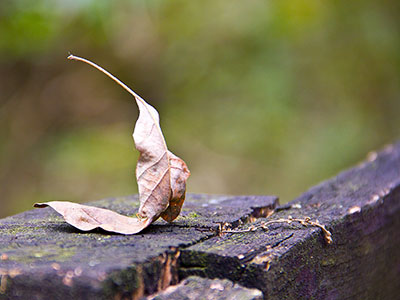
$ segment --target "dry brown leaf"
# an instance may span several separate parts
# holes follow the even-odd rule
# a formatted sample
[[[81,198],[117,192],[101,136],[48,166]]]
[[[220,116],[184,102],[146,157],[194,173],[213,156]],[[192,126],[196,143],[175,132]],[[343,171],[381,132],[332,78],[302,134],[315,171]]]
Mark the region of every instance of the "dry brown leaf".
[[[158,218],[163,211],[167,209],[171,196],[170,169],[169,156],[167,147],[159,125],[159,117],[156,110],[139,97],[135,97],[140,113],[134,130],[133,137],[136,147],[140,153],[136,169],[136,174],[138,186],[140,203],[139,216],[143,218],[150,218],[154,220]]]
[[[183,203],[185,199],[186,187],[186,182],[189,176],[190,176],[190,172],[185,162],[181,159],[169,151],[170,165],[171,182],[172,196],[169,202],[169,207],[160,215],[165,221],[170,222],[177,218],[180,213]]]
[[[105,209],[64,201],[52,201],[50,202],[33,204],[37,207],[41,208],[49,206],[51,207],[64,217],[65,221],[75,227],[83,231],[88,231],[97,228],[101,228],[107,231],[125,234],[132,234],[140,232],[151,223],[151,219],[144,219],[142,220],[121,215],[115,212]]]
[[[111,211],[74,203],[57,201],[44,203],[37,203],[34,207],[41,207],[50,206],[62,215],[68,223],[82,230],[90,230],[99,227],[109,231],[125,234],[131,234],[139,232],[149,225],[161,216],[165,221],[172,222],[179,214],[185,198],[186,186],[186,181],[191,174],[184,161],[168,150],[159,123],[159,113],[150,105],[123,83],[107,71],[92,62],[82,58],[71,55],[67,58],[82,61],[96,68],[111,78],[133,95],[139,108],[139,117],[136,123],[133,135],[135,146],[140,153],[136,169],[136,174],[138,186],[140,205],[138,215],[139,219],[123,216]]]

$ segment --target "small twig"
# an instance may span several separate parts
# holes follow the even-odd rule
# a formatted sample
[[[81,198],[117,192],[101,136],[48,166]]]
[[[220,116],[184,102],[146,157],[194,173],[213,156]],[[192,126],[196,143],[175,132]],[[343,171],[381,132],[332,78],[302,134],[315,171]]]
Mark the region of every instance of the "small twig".
[[[240,233],[249,232],[253,232],[262,227],[260,226],[251,225],[249,228],[241,230],[226,229],[219,229],[219,233]]]
[[[331,232],[327,230],[325,226],[321,224],[317,221],[311,221],[310,217],[305,217],[304,219],[296,218],[289,217],[288,219],[279,219],[273,220],[266,222],[262,222],[261,224],[257,225],[251,225],[249,228],[241,230],[222,229],[221,228],[220,233],[240,233],[251,232],[255,231],[260,228],[264,230],[268,230],[267,226],[276,223],[285,223],[290,224],[293,222],[299,222],[301,225],[306,226],[315,226],[320,228],[323,232],[325,240],[328,244],[332,244],[333,242],[332,236]]]
[[[306,226],[315,226],[321,228],[323,232],[324,236],[325,239],[328,244],[331,244],[333,241],[331,232],[326,229],[324,225],[321,224],[317,221],[311,221],[310,217],[306,217],[303,219],[289,217],[288,219],[281,219],[273,220],[263,223],[261,223],[261,227],[266,230],[267,230],[266,226],[267,226],[274,223],[286,223],[290,224],[293,222],[299,222],[301,225]]]

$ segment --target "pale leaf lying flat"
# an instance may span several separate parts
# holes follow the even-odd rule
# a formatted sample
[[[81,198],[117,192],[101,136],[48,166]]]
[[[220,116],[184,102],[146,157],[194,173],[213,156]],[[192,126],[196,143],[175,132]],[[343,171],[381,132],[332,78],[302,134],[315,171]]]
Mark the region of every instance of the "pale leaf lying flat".
[[[58,201],[35,204],[35,207],[41,207],[50,206],[62,215],[68,223],[82,230],[89,230],[99,227],[109,231],[125,234],[133,234],[139,232],[156,220],[161,216],[164,220],[171,222],[178,217],[185,198],[187,178],[191,175],[184,161],[172,153],[168,149],[159,124],[159,115],[156,110],[117,78],[101,67],[85,59],[71,55],[67,58],[87,63],[107,75],[130,93],[134,97],[139,108],[139,117],[136,123],[133,135],[135,146],[140,153],[136,169],[136,174],[138,186],[140,205],[138,214],[139,219],[123,216],[108,210],[67,202]]]
[[[136,218],[127,217],[106,209],[100,208],[64,201],[50,201],[52,202],[41,203],[37,203],[33,206],[41,208],[48,206],[52,207],[56,211],[63,216],[66,222],[83,231],[88,231],[97,228],[101,228],[107,231],[125,234],[134,234],[140,232],[152,222],[148,219],[140,220]]]

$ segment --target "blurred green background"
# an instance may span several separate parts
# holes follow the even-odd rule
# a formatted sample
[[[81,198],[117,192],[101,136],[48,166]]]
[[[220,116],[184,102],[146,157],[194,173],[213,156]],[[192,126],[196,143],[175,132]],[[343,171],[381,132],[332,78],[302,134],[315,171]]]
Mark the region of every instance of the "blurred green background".
[[[138,112],[132,97],[108,78],[86,65],[66,60],[68,52],[91,59],[113,73],[159,110],[161,117],[161,125],[170,149],[186,161],[192,173],[188,183],[188,192],[230,194],[276,194],[284,202],[289,201],[309,187],[364,159],[368,152],[393,141],[400,136],[400,2],[396,0],[372,1],[322,1],[318,0],[244,1],[227,0],[199,1],[121,1],[87,0],[83,1],[1,0],[0,8],[0,217],[30,209],[35,201],[66,200],[79,202],[137,193],[134,172],[137,156],[131,136]]]

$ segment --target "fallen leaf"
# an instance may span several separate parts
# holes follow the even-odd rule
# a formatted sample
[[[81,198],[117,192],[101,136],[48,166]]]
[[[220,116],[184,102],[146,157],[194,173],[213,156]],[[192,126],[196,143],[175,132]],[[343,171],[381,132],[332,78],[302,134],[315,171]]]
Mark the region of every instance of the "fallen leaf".
[[[184,161],[172,153],[168,149],[159,124],[159,115],[155,108],[150,105],[117,78],[101,67],[86,59],[70,55],[68,59],[85,62],[104,73],[133,95],[139,108],[139,116],[135,126],[133,137],[136,147],[140,153],[136,169],[136,174],[138,186],[140,205],[137,219],[124,216],[108,210],[64,201],[55,201],[35,204],[34,207],[43,207],[50,206],[64,217],[65,221],[79,229],[86,231],[99,227],[105,230],[125,234],[133,234],[141,231],[161,216],[165,221],[172,222],[179,214],[185,198],[187,178],[191,175]]]
[[[106,209],[74,203],[66,201],[52,201],[50,202],[34,204],[34,207],[41,208],[49,206],[62,215],[67,223],[83,231],[88,231],[97,228],[101,228],[107,231],[125,234],[132,234],[140,232],[151,223],[151,219],[142,219],[127,217]]]

